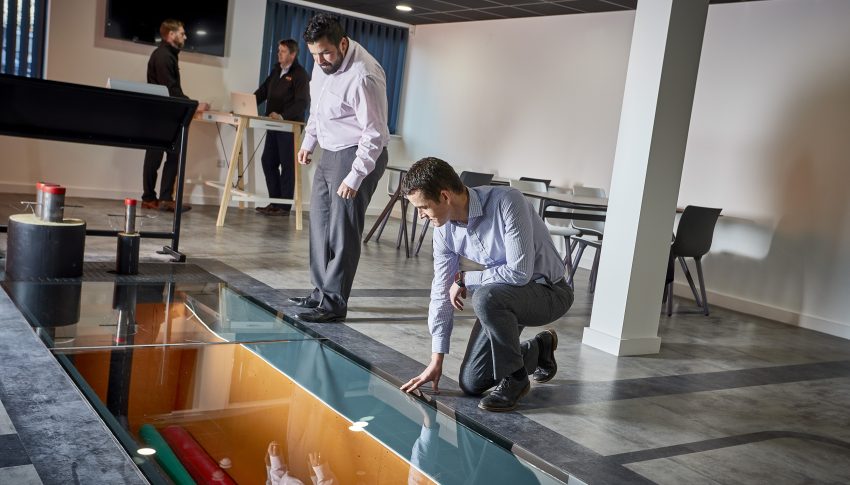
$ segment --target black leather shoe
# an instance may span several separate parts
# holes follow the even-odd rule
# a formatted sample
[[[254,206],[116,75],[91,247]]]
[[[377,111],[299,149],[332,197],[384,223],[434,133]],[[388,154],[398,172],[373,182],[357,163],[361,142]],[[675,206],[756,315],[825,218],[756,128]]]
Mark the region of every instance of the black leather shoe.
[[[558,337],[554,330],[550,329],[536,335],[535,337],[538,341],[539,349],[538,365],[532,375],[533,380],[537,383],[544,383],[550,381],[555,375],[557,371],[557,365],[554,354],[558,344]]]
[[[531,385],[527,375],[520,380],[512,376],[508,376],[502,380],[494,390],[480,401],[478,407],[484,410],[495,412],[504,412],[514,410],[517,406],[519,400],[529,392]]]
[[[299,313],[297,316],[302,321],[313,323],[332,323],[343,322],[347,318],[343,315],[339,315],[327,310],[317,308],[310,312]]]
[[[310,297],[293,297],[288,299],[288,301],[296,306],[303,308],[317,308],[319,305],[319,301],[315,300]]]

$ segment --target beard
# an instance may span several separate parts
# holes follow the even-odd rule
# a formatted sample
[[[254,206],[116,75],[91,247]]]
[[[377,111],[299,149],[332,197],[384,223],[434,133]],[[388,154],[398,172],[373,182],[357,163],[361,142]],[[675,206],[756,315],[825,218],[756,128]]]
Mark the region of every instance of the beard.
[[[326,75],[331,75],[338,71],[343,61],[343,56],[341,55],[336,62],[332,63],[320,63],[319,66]]]

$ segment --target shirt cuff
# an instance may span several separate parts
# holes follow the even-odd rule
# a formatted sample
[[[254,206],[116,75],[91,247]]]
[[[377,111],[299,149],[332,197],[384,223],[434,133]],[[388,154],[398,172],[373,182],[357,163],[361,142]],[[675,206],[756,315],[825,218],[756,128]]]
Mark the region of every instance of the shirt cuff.
[[[438,335],[434,335],[432,338],[432,353],[436,353],[449,354],[450,336]]]
[[[361,176],[352,170],[343,180],[346,185],[355,190],[359,190],[359,188],[363,181],[365,177]]]
[[[471,290],[475,290],[482,285],[483,271],[468,271],[464,273],[464,286]]]
[[[305,133],[304,138],[302,142],[301,149],[307,150],[311,152],[314,151],[318,141],[316,137],[310,135]]]
[[[424,425],[420,431],[420,440],[426,443],[432,443],[435,438],[438,438],[439,434],[439,429],[440,425],[436,421],[432,423],[431,427],[425,427]]]

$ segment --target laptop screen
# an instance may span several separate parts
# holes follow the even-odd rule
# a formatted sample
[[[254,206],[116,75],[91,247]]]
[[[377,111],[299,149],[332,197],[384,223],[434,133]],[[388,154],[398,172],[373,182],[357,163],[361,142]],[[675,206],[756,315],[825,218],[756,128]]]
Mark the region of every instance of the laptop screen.
[[[255,95],[252,93],[231,92],[231,104],[233,113],[238,115],[253,116],[258,116],[257,104]]]

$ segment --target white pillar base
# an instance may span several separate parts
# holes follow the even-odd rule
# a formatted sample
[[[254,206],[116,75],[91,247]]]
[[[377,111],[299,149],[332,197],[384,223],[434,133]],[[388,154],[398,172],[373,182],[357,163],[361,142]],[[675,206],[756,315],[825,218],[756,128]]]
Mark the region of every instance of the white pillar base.
[[[660,351],[661,341],[660,337],[649,337],[624,339],[601,332],[590,327],[586,327],[583,334],[582,343],[614,355],[621,356],[655,354]]]

